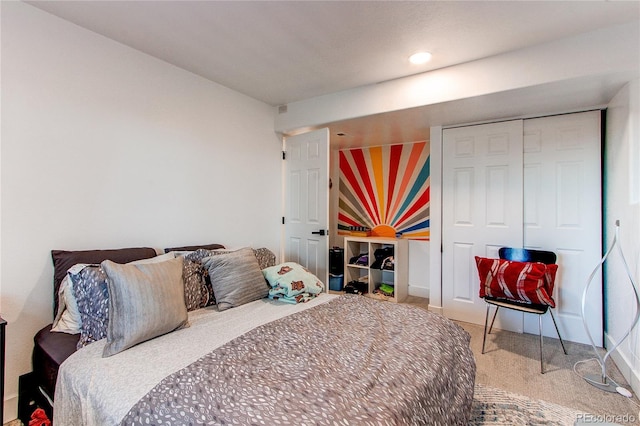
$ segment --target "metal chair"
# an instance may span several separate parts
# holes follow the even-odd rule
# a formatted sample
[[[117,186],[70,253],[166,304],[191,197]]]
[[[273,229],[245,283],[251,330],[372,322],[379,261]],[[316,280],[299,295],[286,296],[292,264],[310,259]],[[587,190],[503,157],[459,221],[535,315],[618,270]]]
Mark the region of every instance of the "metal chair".
[[[482,354],[485,354],[486,335],[490,334],[499,308],[502,307],[527,313],[531,313],[539,315],[540,354],[541,372],[544,375],[542,320],[542,316],[548,311],[551,316],[565,356],[567,352],[550,305],[529,303],[522,301],[498,298],[487,296],[483,298],[487,304],[483,339]],[[524,262],[539,262],[547,264],[555,264],[556,260],[556,254],[550,251],[534,250],[519,248],[503,247],[499,249],[499,257],[506,260]],[[490,327],[487,332],[488,318],[491,304],[496,307]]]

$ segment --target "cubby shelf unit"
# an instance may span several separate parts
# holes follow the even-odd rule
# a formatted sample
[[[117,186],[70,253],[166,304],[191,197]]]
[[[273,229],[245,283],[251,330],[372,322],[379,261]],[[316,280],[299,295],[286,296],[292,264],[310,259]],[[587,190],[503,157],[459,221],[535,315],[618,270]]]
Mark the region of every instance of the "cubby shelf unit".
[[[350,282],[355,280],[368,283],[368,292],[366,296],[382,300],[401,302],[406,299],[408,292],[408,240],[391,238],[365,237],[346,236],[344,240],[344,250],[345,258],[344,262],[345,272],[344,281],[345,285]],[[370,267],[375,261],[375,251],[386,247],[393,247],[395,265],[393,270],[379,269]],[[383,283],[394,287],[393,296],[386,296],[382,294],[376,294],[375,290]],[[367,265],[350,264],[350,260],[365,253],[368,255]]]

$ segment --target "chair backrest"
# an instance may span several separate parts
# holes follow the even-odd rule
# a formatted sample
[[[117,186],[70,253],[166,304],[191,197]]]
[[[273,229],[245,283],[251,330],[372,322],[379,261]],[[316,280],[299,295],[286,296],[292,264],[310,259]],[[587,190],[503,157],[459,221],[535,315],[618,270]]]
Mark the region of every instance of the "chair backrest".
[[[550,251],[536,250],[520,248],[503,247],[499,249],[499,257],[506,260],[524,262],[539,262],[547,264],[555,264],[557,258],[555,253]]]

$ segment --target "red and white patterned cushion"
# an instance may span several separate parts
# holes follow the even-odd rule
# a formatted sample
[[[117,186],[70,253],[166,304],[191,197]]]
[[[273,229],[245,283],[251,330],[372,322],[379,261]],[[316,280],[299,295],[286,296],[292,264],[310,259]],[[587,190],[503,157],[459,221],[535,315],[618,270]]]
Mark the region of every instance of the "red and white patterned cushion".
[[[481,298],[487,296],[531,303],[548,305],[555,308],[555,302],[552,297],[558,264],[546,264],[538,262],[521,262],[487,258],[475,256],[480,282],[480,290],[479,294]]]

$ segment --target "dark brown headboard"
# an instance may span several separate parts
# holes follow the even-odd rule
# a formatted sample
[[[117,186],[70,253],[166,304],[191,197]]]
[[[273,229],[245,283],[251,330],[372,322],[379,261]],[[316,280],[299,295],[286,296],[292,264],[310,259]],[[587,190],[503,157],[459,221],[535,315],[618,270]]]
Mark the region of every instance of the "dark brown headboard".
[[[212,250],[219,249],[223,249],[226,247],[223,245],[214,243],[212,244],[200,245],[196,245],[176,247],[165,248],[163,252],[167,253],[171,251],[195,251],[199,249]]]
[[[138,248],[131,248],[100,250],[71,251],[61,250],[52,250],[51,252],[54,268],[54,309],[53,314],[55,318],[58,307],[58,292],[60,285],[66,274],[68,269],[74,265],[82,263],[89,264],[98,264],[107,259],[117,263],[126,263],[137,260],[155,257],[157,254],[155,249],[147,247],[142,247]]]

